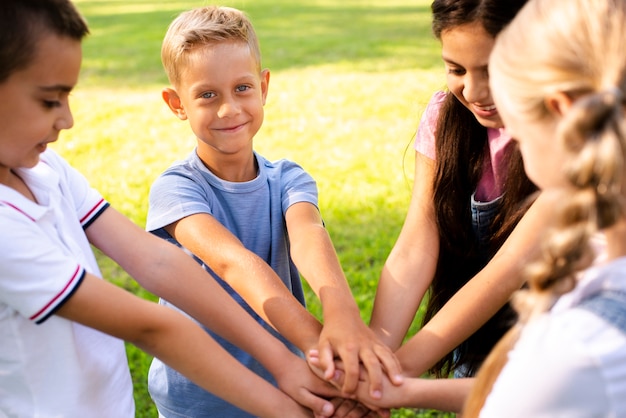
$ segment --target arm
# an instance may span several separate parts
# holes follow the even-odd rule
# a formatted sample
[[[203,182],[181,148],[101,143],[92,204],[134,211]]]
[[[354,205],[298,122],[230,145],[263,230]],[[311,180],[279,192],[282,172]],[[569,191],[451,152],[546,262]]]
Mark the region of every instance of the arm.
[[[305,277],[322,304],[324,320],[324,325],[319,344],[319,362],[326,371],[325,377],[329,379],[334,375],[334,354],[337,353],[344,363],[346,376],[343,387],[344,392],[352,393],[357,387],[360,364],[362,362],[370,377],[372,394],[382,390],[382,376],[385,371],[396,384],[401,384],[400,369],[391,350],[380,341],[361,319],[359,309],[349,287],[329,235],[322,222],[321,215],[315,206],[307,202],[300,202],[289,207],[286,214],[286,221],[291,247],[291,255],[301,274]]]
[[[251,354],[273,374],[281,388],[300,403],[323,415],[322,411],[333,410],[330,403],[314,395],[336,396],[336,392],[313,375],[304,361],[293,354],[278,340],[257,324],[196,261],[175,246],[144,231],[112,208],[108,208],[85,230],[90,242],[119,264],[147,290],[168,300],[214,331]]]
[[[460,412],[464,409],[466,401],[474,387],[474,378],[440,379],[431,379],[406,377],[401,385],[393,385],[386,377],[383,381],[383,396],[376,398],[372,397],[369,390],[370,383],[366,374],[362,372],[353,405],[357,402],[365,407],[377,412],[381,415],[388,416],[388,410],[396,408],[415,408],[436,409],[441,411]],[[344,377],[343,372],[343,364],[338,362],[337,367],[338,371],[336,379],[338,384],[342,383]],[[343,405],[337,404],[339,412]],[[323,372],[316,369],[318,373]]]
[[[452,350],[477,330],[507,302],[513,293],[522,286],[523,280],[520,274],[520,269],[539,249],[540,240],[547,227],[552,224],[552,216],[557,205],[556,197],[542,193],[528,210],[501,248],[487,265],[451,298],[429,323],[396,352],[406,373],[411,376],[418,376],[422,374],[444,355]]]
[[[265,320],[281,334],[303,351],[307,350],[317,345],[322,326],[317,319],[300,304],[283,283],[280,278],[266,262],[248,249],[226,228],[210,214],[201,213],[185,217],[165,228],[177,241],[201,259],[242,296],[245,301]]]
[[[312,415],[285,394],[240,364],[232,357],[203,330],[189,319],[175,311],[139,298],[109,283],[87,274],[83,282],[69,300],[57,311],[58,315],[130,342],[150,354],[159,358],[188,377],[198,385],[249,412],[260,417],[312,417]]]
[[[433,184],[435,161],[416,151],[414,181],[411,201],[405,221],[400,234],[382,270],[375,298],[370,325],[371,329],[389,346],[396,351],[400,346],[413,320],[426,291],[430,285],[435,272],[438,257],[439,243],[438,231],[434,215],[432,183]]]
[[[392,385],[387,380],[384,389],[384,396],[380,399],[373,399],[369,395],[365,384],[360,384],[357,397],[360,401],[367,405],[371,405],[382,408],[421,408],[458,413],[462,411],[466,399],[473,386],[474,379],[469,378],[447,379],[406,378],[403,384],[399,386]]]

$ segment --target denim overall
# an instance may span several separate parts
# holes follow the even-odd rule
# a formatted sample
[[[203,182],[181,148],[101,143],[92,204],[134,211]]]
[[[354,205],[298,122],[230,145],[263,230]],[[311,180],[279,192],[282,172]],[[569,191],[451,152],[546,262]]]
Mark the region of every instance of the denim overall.
[[[489,243],[491,236],[491,225],[499,209],[499,205],[502,197],[501,196],[489,202],[480,202],[475,199],[475,194],[471,195],[471,209],[472,225],[478,246],[480,255],[484,262],[487,263],[489,255],[488,253]],[[457,378],[471,377],[464,365],[461,365],[454,370],[454,377]]]
[[[583,300],[578,306],[591,312],[600,317],[617,328],[624,333],[626,333],[626,292],[613,290],[604,290]]]
[[[500,203],[502,196],[488,202],[480,202],[475,200],[475,193],[471,197],[471,207],[472,225],[475,236],[479,246],[480,255],[486,263],[488,260],[488,253],[489,241],[492,235],[491,225],[499,209]]]

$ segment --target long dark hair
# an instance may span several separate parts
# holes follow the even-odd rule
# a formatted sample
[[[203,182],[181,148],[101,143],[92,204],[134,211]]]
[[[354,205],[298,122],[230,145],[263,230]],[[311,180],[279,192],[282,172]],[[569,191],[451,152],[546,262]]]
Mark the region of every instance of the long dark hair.
[[[505,192],[499,204],[499,211],[491,226],[492,236],[486,249],[481,249],[472,227],[470,203],[482,174],[483,162],[488,149],[487,129],[479,123],[471,111],[456,99],[453,94],[449,92],[440,110],[436,133],[436,163],[434,185],[435,218],[438,226],[440,246],[437,269],[429,290],[428,304],[423,319],[423,324],[429,321],[455,293],[486,265],[512,230],[525,211],[527,197],[537,190],[524,173],[521,155],[514,143],[507,149],[506,162],[508,170],[504,186]],[[432,29],[435,36],[440,40],[442,32],[467,23],[480,22],[488,33],[494,37],[510,22],[527,0],[435,0],[431,7],[433,15]],[[457,367],[463,366],[470,375],[475,372],[493,346],[515,321],[515,313],[507,304],[493,317],[451,353],[442,358],[430,371],[438,376],[446,376]]]

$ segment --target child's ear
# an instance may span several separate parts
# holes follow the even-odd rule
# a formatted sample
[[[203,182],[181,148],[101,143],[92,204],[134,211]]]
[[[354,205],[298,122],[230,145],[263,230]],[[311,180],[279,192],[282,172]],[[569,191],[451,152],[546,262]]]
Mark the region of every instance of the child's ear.
[[[187,116],[180,99],[177,93],[174,89],[169,88],[165,88],[162,92],[162,97],[163,99],[171,110],[178,118],[182,120],[186,120]]]
[[[545,99],[545,104],[547,108],[553,115],[558,116],[563,116],[569,109],[572,105],[573,101],[570,96],[563,92],[556,92],[548,95]]]
[[[261,73],[261,83],[262,101],[263,105],[265,105],[268,92],[269,83],[270,79],[270,73],[269,69],[264,69]]]

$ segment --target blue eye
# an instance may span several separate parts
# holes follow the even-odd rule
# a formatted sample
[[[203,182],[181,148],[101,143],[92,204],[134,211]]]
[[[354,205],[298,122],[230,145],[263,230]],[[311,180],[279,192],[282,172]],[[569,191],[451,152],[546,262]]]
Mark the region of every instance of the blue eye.
[[[246,85],[241,85],[243,86],[238,86],[236,89],[237,92],[242,92],[248,90],[250,87]]]
[[[215,93],[211,92],[207,92],[200,95],[201,98],[208,99],[212,98],[216,96]]]

